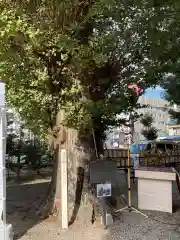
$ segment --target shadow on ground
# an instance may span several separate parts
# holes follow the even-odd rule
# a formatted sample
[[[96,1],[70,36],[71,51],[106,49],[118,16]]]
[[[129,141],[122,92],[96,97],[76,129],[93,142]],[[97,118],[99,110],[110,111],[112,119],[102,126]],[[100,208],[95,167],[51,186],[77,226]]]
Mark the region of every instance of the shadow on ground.
[[[30,184],[26,183],[25,185],[19,184],[13,184],[9,186],[7,186],[7,199],[6,203],[7,207],[7,221],[12,224],[14,235],[14,239],[18,239],[28,231],[28,230],[41,221],[36,215],[35,212],[36,212],[36,208],[40,205],[45,198],[49,184],[49,182],[48,181],[44,182],[40,182],[36,181],[36,182]]]
[[[36,171],[22,170],[20,175],[20,179],[18,181],[17,178],[16,172],[10,172],[9,176],[8,174],[7,177],[7,184],[12,184],[10,183],[17,184],[15,183],[19,184],[21,183],[25,184],[24,183],[36,180],[45,179],[49,179],[52,175],[52,168],[43,168],[45,169],[41,169],[40,173],[38,175]]]

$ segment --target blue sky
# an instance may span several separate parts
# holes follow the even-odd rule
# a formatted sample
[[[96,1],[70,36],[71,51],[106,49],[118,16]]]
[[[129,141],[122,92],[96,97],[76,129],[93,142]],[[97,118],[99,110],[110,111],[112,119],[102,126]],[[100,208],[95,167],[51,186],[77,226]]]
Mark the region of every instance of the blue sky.
[[[162,98],[164,91],[164,89],[158,86],[159,87],[153,88],[149,88],[146,90],[144,95],[150,98]]]

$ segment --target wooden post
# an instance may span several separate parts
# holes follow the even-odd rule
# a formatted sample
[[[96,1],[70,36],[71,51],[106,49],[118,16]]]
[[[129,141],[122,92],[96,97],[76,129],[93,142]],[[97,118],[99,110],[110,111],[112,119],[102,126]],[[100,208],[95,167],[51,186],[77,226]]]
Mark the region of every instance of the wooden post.
[[[65,149],[60,149],[60,172],[61,182],[60,180],[61,186],[61,202],[60,200],[61,208],[61,227],[64,229],[68,229],[68,187],[67,170],[67,150]]]

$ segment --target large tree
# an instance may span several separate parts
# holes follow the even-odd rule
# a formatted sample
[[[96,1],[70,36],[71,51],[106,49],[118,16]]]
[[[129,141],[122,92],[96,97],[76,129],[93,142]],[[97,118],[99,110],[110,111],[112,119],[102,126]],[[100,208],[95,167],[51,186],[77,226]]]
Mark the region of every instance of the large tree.
[[[163,58],[160,50],[166,40],[163,36],[168,36],[167,31],[170,24],[165,22],[165,18],[171,11],[167,3],[156,4],[143,1],[73,0],[59,0],[28,1],[24,0],[18,1],[2,0],[0,5],[1,14],[0,19],[0,77],[7,85],[7,100],[21,115],[34,132],[44,138],[50,135],[54,137],[54,150],[59,146],[68,148],[69,164],[71,170],[69,186],[74,204],[75,213],[81,202],[81,191],[83,186],[84,170],[90,160],[95,159],[95,144],[99,155],[103,150],[103,143],[105,132],[109,126],[118,124],[116,115],[125,112],[130,112],[136,105],[137,95],[130,86],[135,83],[140,87],[145,88],[157,83],[159,79],[158,73],[164,66]],[[58,188],[56,186],[58,177],[57,168],[57,157],[54,166],[54,177],[52,181],[50,194],[54,196],[53,207],[60,199]],[[77,163],[72,168],[73,160]],[[162,60],[160,65],[158,59]],[[77,194],[73,193],[75,188]],[[69,141],[70,136],[73,141]],[[74,160],[79,158],[79,162]],[[84,188],[84,192],[89,190]]]

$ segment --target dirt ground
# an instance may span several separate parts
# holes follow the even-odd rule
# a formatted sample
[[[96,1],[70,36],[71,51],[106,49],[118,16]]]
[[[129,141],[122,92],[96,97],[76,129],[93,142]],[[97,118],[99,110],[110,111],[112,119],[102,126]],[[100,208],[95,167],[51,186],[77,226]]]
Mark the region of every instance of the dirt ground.
[[[29,179],[19,183],[9,182],[7,188],[7,221],[13,225],[14,239],[27,240],[50,240],[48,239],[59,240],[80,240],[86,238],[86,240],[116,240],[120,239],[125,240],[175,240],[180,239],[180,199],[176,184],[173,187],[173,199],[175,208],[175,212],[173,214],[154,212],[144,212],[149,216],[146,220],[142,215],[135,213],[121,213],[116,220],[114,224],[105,231],[91,226],[84,228],[77,227],[74,226],[70,227],[68,231],[61,230],[52,219],[42,220],[37,218],[35,214],[35,209],[45,197],[47,190],[50,178],[48,177],[39,178],[32,180]],[[137,207],[137,186],[136,182],[132,186],[132,200],[133,206]],[[121,175],[122,179],[120,185],[121,193],[127,196],[127,184],[123,175]],[[124,207],[122,205],[118,207]]]

